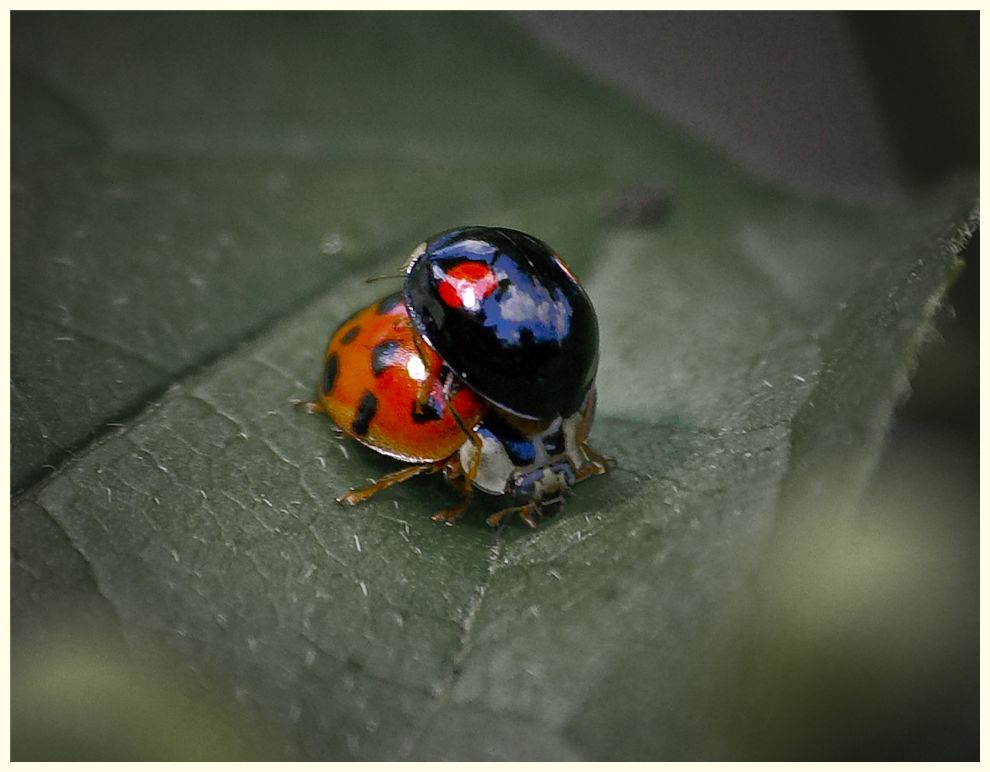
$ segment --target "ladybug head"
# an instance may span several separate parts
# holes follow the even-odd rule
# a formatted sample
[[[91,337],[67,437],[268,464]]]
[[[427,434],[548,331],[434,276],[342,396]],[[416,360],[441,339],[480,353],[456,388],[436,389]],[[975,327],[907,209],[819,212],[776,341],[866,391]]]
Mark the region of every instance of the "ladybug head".
[[[577,412],[595,378],[598,356],[598,328],[595,313],[588,296],[564,263],[546,244],[527,234],[507,228],[472,226],[447,231],[435,236],[415,250],[409,263],[403,295],[414,327],[458,376],[487,400],[513,415],[534,420],[547,420]]]

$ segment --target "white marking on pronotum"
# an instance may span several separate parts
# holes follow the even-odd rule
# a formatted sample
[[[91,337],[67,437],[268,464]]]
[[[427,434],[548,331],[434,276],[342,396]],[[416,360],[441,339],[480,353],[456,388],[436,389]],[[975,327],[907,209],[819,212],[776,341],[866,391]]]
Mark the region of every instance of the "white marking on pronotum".
[[[422,242],[413,250],[408,259],[408,263],[409,265],[419,257],[425,253],[427,248],[427,242]]]
[[[361,544],[359,538],[357,534],[353,534],[353,538],[356,546],[357,551],[360,553],[362,552]]]

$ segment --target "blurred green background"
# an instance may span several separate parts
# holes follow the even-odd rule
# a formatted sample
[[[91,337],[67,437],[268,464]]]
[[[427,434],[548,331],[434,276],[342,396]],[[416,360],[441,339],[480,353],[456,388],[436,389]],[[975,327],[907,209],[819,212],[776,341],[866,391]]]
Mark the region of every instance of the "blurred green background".
[[[901,400],[877,461],[870,445],[872,425],[837,428],[861,437],[870,480],[856,517],[734,530],[701,494],[677,506],[698,443],[713,462],[730,440],[697,439],[677,409],[677,362],[721,362],[715,343],[672,349],[673,373],[654,394],[614,395],[600,422],[605,451],[621,446],[648,482],[619,477],[580,494],[588,509],[529,534],[413,528],[435,569],[407,575],[436,588],[392,589],[402,614],[427,598],[423,622],[381,647],[363,630],[296,630],[293,602],[310,587],[327,626],[340,628],[365,602],[339,598],[344,580],[294,553],[283,582],[239,586],[237,567],[259,545],[281,550],[284,523],[262,505],[298,485],[274,482],[316,441],[293,424],[239,424],[283,395],[306,390],[307,351],[274,362],[280,344],[309,341],[310,319],[362,294],[360,278],[392,263],[430,230],[481,217],[565,234],[562,248],[583,276],[595,272],[597,249],[616,258],[616,276],[643,277],[653,243],[683,245],[686,257],[672,259],[667,285],[687,337],[705,329],[688,306],[720,297],[733,320],[733,281],[759,292],[759,281],[730,269],[706,287],[706,258],[731,220],[759,222],[784,245],[804,244],[788,230],[793,223],[822,223],[822,241],[882,252],[862,233],[902,233],[889,223],[946,198],[942,184],[978,170],[978,15],[974,13],[525,13],[486,15],[156,16],[17,12],[12,20],[12,754],[15,759],[443,758],[542,758],[969,759],[978,757],[978,235],[964,248],[964,267],[930,326],[903,312],[924,336],[910,390],[887,395]],[[568,721],[547,731],[520,714],[457,634],[445,634],[445,613],[462,620],[467,638],[483,597],[493,610],[476,625],[493,640],[493,676],[517,671],[497,656],[518,631],[508,610],[540,597],[542,568],[579,570],[558,556],[585,518],[616,512],[615,500],[631,500],[632,539],[594,532],[582,590],[557,605],[575,630],[532,629],[512,653],[584,640],[623,649],[593,627],[603,608],[629,627],[626,668],[564,651],[536,663],[563,663],[565,684],[520,694],[522,704],[559,706]],[[704,652],[680,669],[672,656],[713,634],[691,614],[715,608],[735,574],[719,567],[737,551],[729,534],[740,534],[738,562],[759,561],[759,599],[742,626],[713,614],[712,630],[734,629],[727,647],[744,665],[703,673]],[[442,708],[450,734],[406,722],[458,690],[492,690],[493,715]],[[203,538],[192,500],[226,493],[245,531],[219,529]],[[511,557],[518,579],[462,603],[461,584],[485,581],[481,554]],[[394,536],[349,517],[338,519],[341,543],[360,539],[403,567]],[[196,443],[196,434],[223,436],[223,418],[269,445],[238,455]],[[381,468],[364,454],[345,461],[329,450],[333,484]],[[606,193],[645,187],[671,207],[616,206]],[[710,602],[665,598],[711,569]],[[249,607],[256,592],[257,618],[230,619],[215,597]],[[411,521],[432,488],[425,484],[398,500]],[[570,692],[585,661],[599,668],[580,702]],[[418,687],[421,673],[453,669],[424,698],[403,677]],[[334,553],[333,525],[301,534]],[[624,318],[598,277],[606,320]],[[699,531],[700,553],[664,550]],[[606,352],[604,381],[622,383],[613,365],[629,363]],[[687,224],[679,215],[706,198],[712,208]],[[169,529],[195,537],[192,553],[164,545],[181,542]],[[622,562],[622,553],[659,566],[653,574]],[[219,468],[206,483],[197,471],[212,456]],[[668,667],[671,693],[699,701],[667,707]],[[884,398],[863,408],[887,421]],[[740,491],[715,471],[709,486]],[[281,656],[299,644],[304,668]],[[589,216],[609,207],[619,226]],[[148,473],[172,469],[181,486]],[[688,469],[662,465],[680,453]],[[662,370],[645,364],[637,383]],[[618,584],[594,583],[611,569]],[[408,577],[380,565],[381,578]],[[596,703],[616,711],[602,722]]]
[[[746,159],[748,166],[798,189],[831,190],[852,198],[933,187],[953,174],[979,168],[979,17],[973,12],[848,12],[844,13],[544,14],[517,17],[544,41],[590,71]],[[934,665],[917,676],[928,683],[930,699],[920,710],[913,700],[898,706],[898,676],[885,673],[883,646],[896,648],[896,624],[865,615],[861,632],[875,649],[868,653],[787,638],[812,633],[775,629],[767,651],[784,654],[777,663],[768,660],[756,679],[773,685],[756,692],[772,706],[766,726],[750,730],[760,758],[893,759],[978,758],[979,752],[978,613],[980,399],[979,394],[979,235],[977,231],[961,253],[966,266],[949,291],[916,362],[910,389],[897,407],[859,515],[870,531],[795,537],[798,559],[777,579],[785,585],[803,573],[807,586],[782,590],[796,607],[808,601],[802,592],[834,594],[832,601],[841,606],[842,589],[822,589],[837,574],[862,571],[890,548],[904,563],[904,585],[876,603],[908,604],[915,593],[924,609],[932,561],[958,562],[955,575],[936,568],[959,607],[957,619],[972,618],[968,630],[952,632],[948,618],[944,635],[971,665],[949,674]],[[871,600],[845,598],[854,605],[875,609]],[[813,663],[793,659],[795,651],[819,659]],[[908,581],[911,560],[918,560],[917,576]],[[903,544],[889,544],[890,534],[899,534]],[[807,695],[828,696],[808,705]]]

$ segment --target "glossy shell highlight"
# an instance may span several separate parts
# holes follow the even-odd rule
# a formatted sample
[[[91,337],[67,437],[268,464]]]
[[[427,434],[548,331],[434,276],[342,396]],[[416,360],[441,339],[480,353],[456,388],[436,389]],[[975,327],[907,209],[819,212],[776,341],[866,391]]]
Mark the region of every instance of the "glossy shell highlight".
[[[319,393],[320,407],[346,435],[383,454],[408,462],[428,462],[441,460],[456,452],[465,440],[465,435],[448,409],[443,394],[441,359],[426,345],[417,346],[406,308],[396,293],[362,309],[340,325],[328,343]],[[451,401],[466,427],[474,427],[490,407],[468,388],[456,383]],[[420,386],[426,379],[430,381],[426,404],[418,408],[416,400]]]
[[[564,262],[544,242],[519,231],[503,227],[467,226],[437,234],[414,252],[408,266],[403,296],[412,324],[452,371],[479,395],[506,412],[524,419],[546,421],[578,412],[594,382],[598,363],[598,321],[589,297]]]

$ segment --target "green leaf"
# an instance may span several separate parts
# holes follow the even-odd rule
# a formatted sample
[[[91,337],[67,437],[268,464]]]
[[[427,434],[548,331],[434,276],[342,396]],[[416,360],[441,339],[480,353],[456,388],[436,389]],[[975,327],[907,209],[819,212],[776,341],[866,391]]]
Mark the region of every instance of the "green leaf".
[[[739,758],[767,750],[752,739],[760,689],[743,678],[760,656],[776,569],[792,534],[820,536],[848,523],[931,315],[958,267],[956,254],[975,223],[973,180],[957,180],[924,197],[855,204],[799,197],[743,173],[730,161],[574,72],[490,16],[417,14],[123,16],[16,14],[15,18],[12,260],[13,611],[15,674],[63,666],[65,642],[78,639],[81,668],[114,640],[148,708],[145,727],[205,692],[223,750],[207,754],[198,728],[168,722],[172,748],[142,741],[150,734],[80,710],[81,725],[106,734],[106,758],[553,759]],[[567,257],[597,305],[602,331],[595,446],[620,460],[613,474],[581,484],[561,515],[532,532],[516,525],[492,531],[483,518],[499,505],[480,495],[457,527],[437,527],[428,516],[456,500],[440,479],[413,480],[354,509],[339,509],[333,496],[397,465],[332,435],[327,420],[292,409],[290,400],[313,395],[327,336],[352,311],[392,289],[363,278],[399,268],[410,249],[434,231],[470,222],[502,224],[536,233]],[[60,698],[20,680],[12,710],[33,720],[13,727],[14,758],[45,758],[43,739],[53,735],[72,753],[71,717],[46,723],[45,701]],[[670,213],[656,221],[629,225],[610,215],[614,202],[642,183],[662,185],[672,198]],[[93,678],[129,712],[122,690],[97,669]],[[94,680],[65,679],[70,706]],[[907,658],[903,676],[925,658]]]

